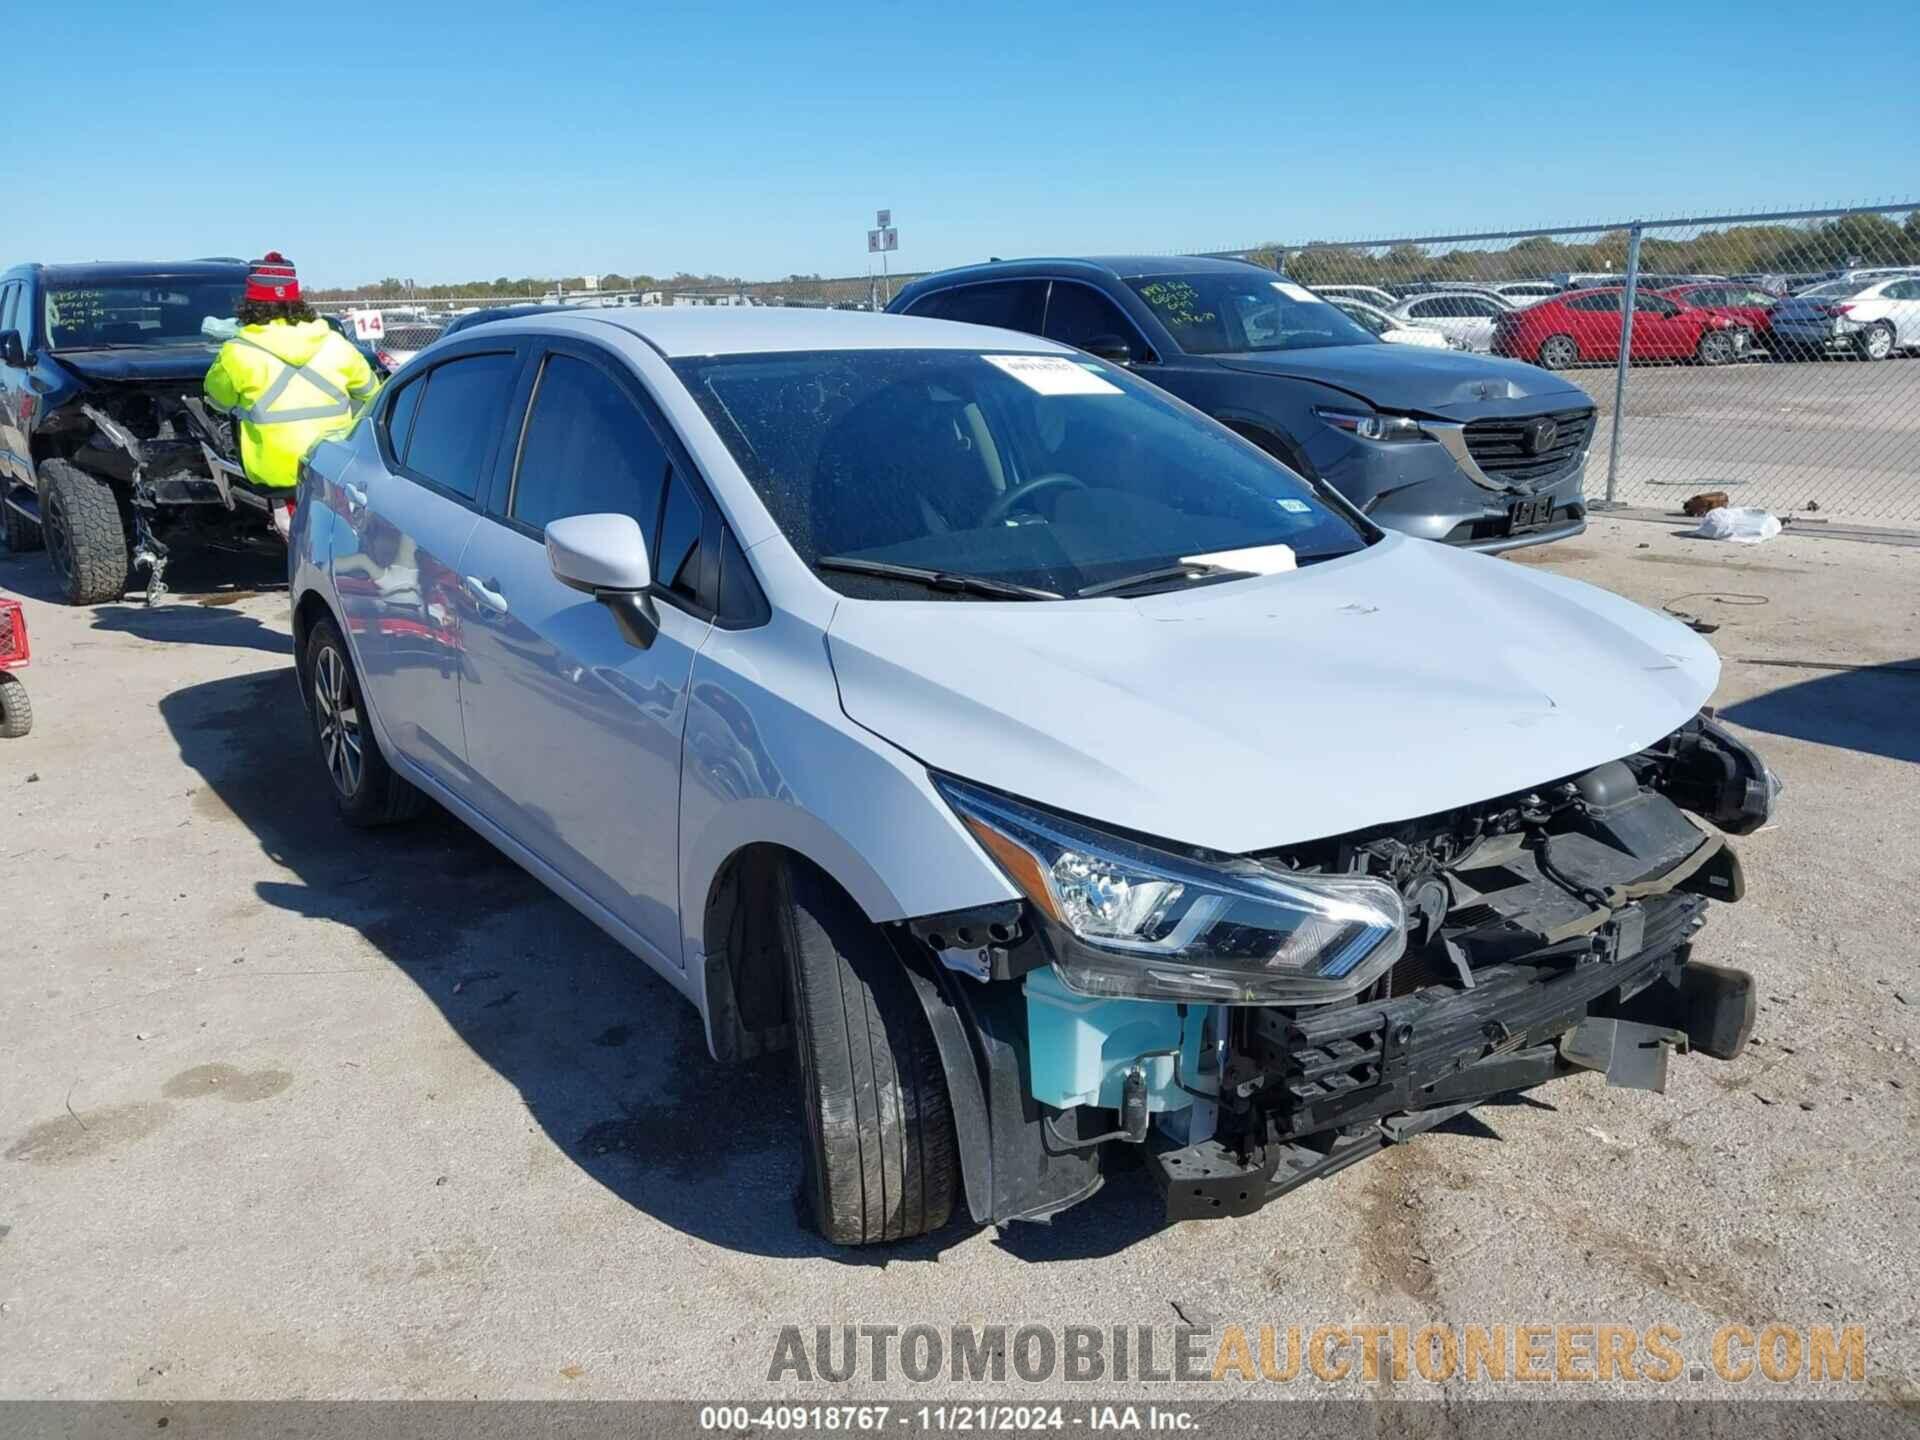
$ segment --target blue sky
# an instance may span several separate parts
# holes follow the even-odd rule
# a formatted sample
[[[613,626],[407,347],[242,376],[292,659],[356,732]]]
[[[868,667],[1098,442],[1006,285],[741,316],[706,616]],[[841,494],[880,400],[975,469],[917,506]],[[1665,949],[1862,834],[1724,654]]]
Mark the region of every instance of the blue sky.
[[[863,274],[872,210],[890,205],[902,237],[895,268],[923,269],[1004,254],[1227,248],[1269,240],[1330,239],[1904,199],[1920,191],[1920,4],[1899,0],[1818,12],[1778,3],[1371,5],[948,4],[815,10],[789,4],[496,6],[442,2],[273,7],[85,1],[40,7],[13,41],[15,113],[0,167],[8,213],[0,261],[288,252],[311,284],[405,276],[422,281],[603,271]]]

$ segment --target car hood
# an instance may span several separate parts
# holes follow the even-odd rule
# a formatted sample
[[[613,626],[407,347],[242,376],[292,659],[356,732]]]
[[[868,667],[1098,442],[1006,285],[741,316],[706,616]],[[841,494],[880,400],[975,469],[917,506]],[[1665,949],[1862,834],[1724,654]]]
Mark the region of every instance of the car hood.
[[[1302,570],[1146,598],[1055,602],[840,602],[829,628],[828,647],[846,715],[934,768],[1096,821],[1185,844],[1238,854],[1441,812],[1575,774],[1646,747],[1695,715],[1716,686],[1720,662],[1710,646],[1683,625],[1594,587],[1505,561],[1391,534],[1365,552]]]
[[[218,346],[200,341],[175,346],[57,351],[53,358],[63,367],[85,380],[100,381],[141,382],[203,380],[218,352]]]
[[[1549,408],[1591,407],[1587,393],[1544,370],[1528,364],[1453,351],[1376,344],[1339,346],[1216,357],[1224,367],[1246,373],[1304,379],[1339,388],[1387,410],[1427,413],[1462,420]]]

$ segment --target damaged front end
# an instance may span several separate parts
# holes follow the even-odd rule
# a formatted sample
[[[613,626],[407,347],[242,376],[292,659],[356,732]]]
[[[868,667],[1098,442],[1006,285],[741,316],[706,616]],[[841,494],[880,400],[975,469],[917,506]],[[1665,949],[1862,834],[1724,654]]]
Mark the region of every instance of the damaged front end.
[[[112,484],[126,497],[134,564],[148,572],[147,601],[152,604],[165,591],[164,574],[173,546],[183,541],[225,549],[272,549],[271,501],[246,485],[244,471],[236,461],[230,427],[206,408],[198,379],[97,379],[69,360],[69,368],[89,383],[53,398],[38,433],[45,450]]]
[[[1662,1090],[1672,1051],[1733,1059],[1749,1040],[1755,1012],[1751,977],[1692,957],[1709,901],[1739,901],[1745,884],[1728,836],[1756,830],[1770,816],[1780,785],[1756,755],[1704,713],[1647,750],[1555,782],[1445,813],[1242,858],[1184,854],[1103,832],[959,782],[941,782],[950,802],[1027,899],[1000,907],[909,922],[916,948],[933,960],[915,978],[939,1035],[943,1010],[971,1037],[967,1056],[941,1037],[961,1135],[975,1219],[1043,1218],[1092,1192],[1109,1142],[1140,1146],[1176,1219],[1248,1214],[1288,1191],[1498,1096],[1583,1070],[1600,1070],[1612,1085]]]

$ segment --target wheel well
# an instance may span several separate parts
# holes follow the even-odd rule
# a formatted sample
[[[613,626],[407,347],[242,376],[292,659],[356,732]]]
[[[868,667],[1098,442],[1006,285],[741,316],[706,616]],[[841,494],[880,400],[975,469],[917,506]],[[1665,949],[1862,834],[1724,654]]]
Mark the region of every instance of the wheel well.
[[[702,919],[706,1005],[713,1052],[723,1062],[744,1060],[789,1047],[791,1034],[781,917],[785,902],[781,871],[784,865],[806,866],[845,894],[845,888],[798,852],[773,843],[754,843],[735,851],[722,865],[709,889]],[[858,903],[848,894],[848,901],[858,911]]]
[[[1304,477],[1317,478],[1317,472],[1298,447],[1285,437],[1260,424],[1236,419],[1228,419],[1223,421],[1231,430],[1281,461]]]
[[[309,591],[296,606],[292,619],[293,641],[296,681],[301,690],[303,701],[306,697],[306,681],[304,653],[307,638],[314,624],[321,620],[333,618],[331,609],[316,591]]]

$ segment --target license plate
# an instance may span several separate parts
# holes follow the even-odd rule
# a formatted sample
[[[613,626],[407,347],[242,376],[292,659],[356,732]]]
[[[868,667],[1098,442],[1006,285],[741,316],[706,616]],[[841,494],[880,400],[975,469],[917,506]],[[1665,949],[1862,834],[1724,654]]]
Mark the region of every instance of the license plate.
[[[1510,507],[1510,530],[1515,532],[1539,528],[1552,522],[1554,508],[1554,499],[1549,493],[1514,501]]]

